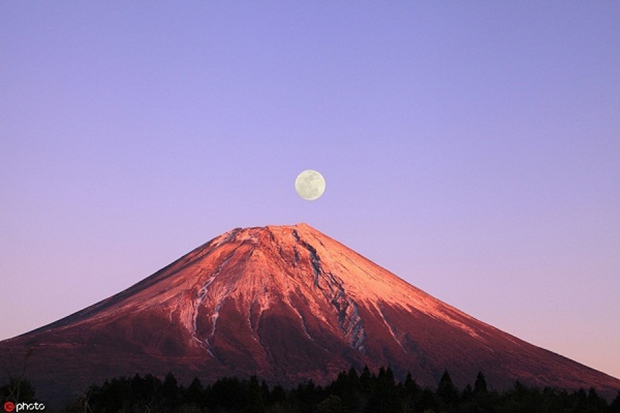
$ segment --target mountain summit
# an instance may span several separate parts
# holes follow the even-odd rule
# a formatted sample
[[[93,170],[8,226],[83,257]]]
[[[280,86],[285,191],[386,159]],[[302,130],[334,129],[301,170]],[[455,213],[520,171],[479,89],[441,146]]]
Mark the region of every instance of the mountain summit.
[[[36,386],[42,396],[83,391],[87,384],[110,377],[150,372],[162,375],[170,371],[185,381],[196,376],[209,383],[223,376],[259,376],[273,383],[292,384],[309,379],[322,384],[350,366],[376,368],[390,365],[398,379],[410,371],[419,384],[435,386],[444,369],[448,369],[455,383],[461,386],[472,381],[479,370],[483,371],[489,383],[499,388],[513,384],[514,380],[542,386],[594,387],[603,392],[620,390],[620,380],[528,343],[477,320],[420,290],[338,242],[305,224],[290,226],[271,226],[232,230],[215,238],[149,277],[122,292],[52,324],[0,343],[0,364],[16,371],[26,365],[26,375]]]

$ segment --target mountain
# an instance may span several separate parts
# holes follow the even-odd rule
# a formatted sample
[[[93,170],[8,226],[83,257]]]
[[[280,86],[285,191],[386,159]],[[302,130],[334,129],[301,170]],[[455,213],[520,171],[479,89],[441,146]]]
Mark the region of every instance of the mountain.
[[[77,396],[91,383],[116,376],[150,373],[163,375],[170,371],[185,382],[196,376],[207,383],[224,376],[260,376],[269,382],[290,385],[309,379],[323,384],[341,371],[350,368],[390,366],[398,379],[411,372],[419,384],[435,386],[444,369],[448,369],[455,384],[462,387],[473,380],[481,369],[492,387],[502,388],[512,385],[517,379],[527,384],[572,388],[591,387],[608,394],[620,388],[619,380],[554,353],[527,343],[474,318],[416,288],[340,243],[305,224],[292,226],[271,226],[232,230],[215,238],[128,289],[63,319],[20,336],[0,342],[0,374],[20,375],[22,369],[38,390],[41,399]]]

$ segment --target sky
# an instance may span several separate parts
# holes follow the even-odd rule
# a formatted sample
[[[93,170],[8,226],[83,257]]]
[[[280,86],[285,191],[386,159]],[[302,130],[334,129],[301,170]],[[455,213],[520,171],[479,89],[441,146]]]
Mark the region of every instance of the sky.
[[[620,56],[620,1],[472,1],[344,1],[280,2],[270,1],[0,2],[0,340],[16,336],[56,320],[125,289],[217,235],[237,227],[307,223],[438,298],[515,336],[620,378]],[[294,192],[296,174],[308,168],[320,171],[328,184],[323,197],[307,202]]]

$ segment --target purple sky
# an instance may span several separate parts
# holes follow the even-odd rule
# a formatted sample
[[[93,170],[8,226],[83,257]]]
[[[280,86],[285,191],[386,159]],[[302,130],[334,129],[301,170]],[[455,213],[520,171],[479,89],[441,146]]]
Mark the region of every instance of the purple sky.
[[[620,378],[620,23],[620,2],[614,1],[339,2],[0,2],[0,339],[12,337],[61,318],[134,284],[197,246],[232,228],[305,222],[354,249],[418,287],[476,317],[523,339]],[[311,203],[298,198],[293,186],[296,175],[308,167],[322,172],[328,185],[322,198]]]

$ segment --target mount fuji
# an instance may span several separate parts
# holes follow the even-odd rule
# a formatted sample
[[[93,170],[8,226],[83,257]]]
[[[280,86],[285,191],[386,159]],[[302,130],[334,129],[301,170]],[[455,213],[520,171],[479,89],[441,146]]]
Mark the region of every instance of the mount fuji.
[[[620,387],[619,380],[550,351],[532,345],[468,315],[413,286],[333,239],[305,224],[290,226],[273,226],[236,229],[220,235],[128,289],[56,322],[0,343],[0,375],[24,375],[35,385],[40,398],[67,399],[82,393],[87,385],[115,376],[151,373],[164,376],[169,371],[182,380],[188,381],[195,376],[208,383],[224,376],[246,377],[256,375],[270,382],[291,385],[310,379],[321,384],[333,380],[338,372],[351,368],[390,366],[400,380],[410,371],[419,384],[434,386],[447,368],[454,382],[461,387],[473,381],[478,371],[483,371],[489,384],[499,389],[510,386],[517,380],[532,385],[570,388],[593,387],[604,393],[616,392]]]

